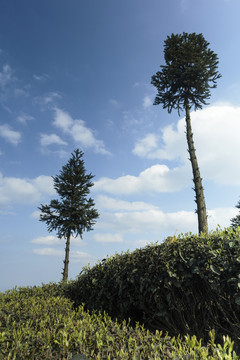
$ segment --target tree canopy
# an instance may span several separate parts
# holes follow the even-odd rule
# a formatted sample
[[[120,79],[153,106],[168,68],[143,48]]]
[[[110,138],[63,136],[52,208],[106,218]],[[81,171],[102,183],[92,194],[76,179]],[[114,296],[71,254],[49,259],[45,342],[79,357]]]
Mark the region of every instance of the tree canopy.
[[[216,80],[222,76],[218,71],[218,56],[209,48],[209,44],[204,38],[202,34],[190,33],[179,34],[168,36],[164,44],[164,53],[165,65],[161,65],[161,70],[152,76],[152,83],[157,89],[157,94],[155,98],[154,105],[162,104],[163,108],[166,108],[170,114],[173,109],[177,109],[180,116],[180,111],[185,110],[186,118],[186,134],[193,175],[194,189],[196,196],[195,200],[197,204],[198,223],[199,233],[203,232],[207,234],[208,230],[206,207],[201,177],[195,150],[192,131],[190,113],[190,108],[198,109],[205,105],[210,96],[210,89],[216,87]]]
[[[218,71],[218,56],[209,48],[209,44],[204,38],[202,34],[193,33],[189,34],[184,32],[183,34],[179,34],[168,36],[165,42],[164,49],[164,56],[166,64],[160,66],[162,70],[157,72],[152,78],[152,84],[157,87],[158,93],[153,104],[162,104],[164,109],[166,107],[169,113],[174,109],[178,109],[179,114],[181,110],[185,110],[186,104],[195,109],[202,108],[202,106],[207,104],[206,100],[210,98],[210,89],[216,87],[216,80],[222,76]]]
[[[41,204],[39,208],[41,212],[40,217],[40,221],[46,222],[49,233],[50,232],[56,229],[58,237],[67,239],[66,246],[66,251],[64,273],[64,280],[66,280],[68,272],[69,253],[70,237],[73,235],[82,237],[84,231],[88,231],[92,230],[96,220],[99,216],[98,211],[94,208],[95,204],[92,198],[87,198],[90,192],[90,188],[95,184],[91,181],[94,176],[86,173],[83,157],[84,153],[76,149],[72,155],[72,156],[66,165],[62,167],[60,174],[53,177],[54,187],[60,199],[51,200],[50,204],[46,205]]]
[[[239,226],[240,226],[240,213],[238,214],[233,218],[231,220],[231,227],[234,229]],[[236,204],[236,208],[240,209],[240,201],[239,199],[237,206]]]

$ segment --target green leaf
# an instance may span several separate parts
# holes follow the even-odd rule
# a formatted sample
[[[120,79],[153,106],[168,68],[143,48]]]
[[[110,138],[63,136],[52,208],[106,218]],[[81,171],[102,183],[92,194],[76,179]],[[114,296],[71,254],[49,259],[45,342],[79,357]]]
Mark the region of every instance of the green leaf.
[[[184,259],[184,258],[181,252],[181,250],[179,250],[179,254],[182,260],[186,263],[188,262]]]
[[[230,282],[236,282],[238,280],[235,278],[231,278],[227,280],[228,284]]]
[[[194,264],[195,260],[194,258],[191,258],[189,262],[189,265],[190,267]]]
[[[210,269],[213,270],[211,271],[218,275],[222,274],[220,273],[222,272],[213,265],[210,265]]]

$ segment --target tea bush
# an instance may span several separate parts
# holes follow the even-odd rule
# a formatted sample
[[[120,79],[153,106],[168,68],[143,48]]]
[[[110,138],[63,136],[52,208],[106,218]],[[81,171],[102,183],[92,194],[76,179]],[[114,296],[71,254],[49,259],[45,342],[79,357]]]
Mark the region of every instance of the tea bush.
[[[130,317],[133,322],[138,321],[152,331],[157,329],[167,332],[172,336],[185,335],[196,335],[198,339],[202,338],[206,344],[209,331],[215,328],[217,341],[221,341],[223,335],[228,335],[236,342],[236,348],[240,349],[239,343],[240,335],[240,227],[234,230],[230,228],[223,230],[218,229],[207,236],[203,234],[199,236],[191,234],[181,235],[177,237],[169,238],[162,244],[153,244],[137,250],[131,253],[127,252],[104,259],[92,268],[85,267],[76,280],[71,283],[64,293],[78,306],[84,301],[88,310],[107,311],[112,318],[121,321]]]
[[[153,333],[138,324],[134,327],[129,326],[129,322],[124,321],[121,324],[113,320],[105,313],[89,312],[84,310],[83,304],[75,311],[71,301],[61,296],[46,296],[48,291],[56,290],[57,285],[43,286],[42,292],[40,287],[36,288],[26,288],[14,289],[0,294],[0,360],[49,360],[53,359],[60,360],[74,359],[97,360],[160,360],[174,359],[179,360],[196,360],[207,359],[240,360],[239,356],[233,350],[233,343],[229,337],[223,338],[223,345],[215,344],[214,332],[211,332],[207,346],[202,346],[195,336],[186,335],[183,340],[179,337],[171,338],[167,335],[163,336],[162,332],[157,331]]]
[[[7,290],[4,294],[5,301],[8,295],[10,299],[15,296],[18,297],[24,296],[29,297],[34,296],[32,297],[37,297],[42,299],[46,299],[49,297],[64,296],[67,288],[71,285],[71,281],[70,280],[68,283],[60,281],[62,282],[56,283],[52,282],[47,284],[43,284],[40,286],[18,287],[16,287],[10,290]],[[0,292],[0,296],[4,295]]]

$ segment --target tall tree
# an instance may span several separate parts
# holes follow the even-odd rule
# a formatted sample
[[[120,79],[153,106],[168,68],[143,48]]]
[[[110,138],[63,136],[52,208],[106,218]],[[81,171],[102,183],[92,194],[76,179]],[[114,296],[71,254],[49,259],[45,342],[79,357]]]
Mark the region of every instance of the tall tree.
[[[204,38],[202,34],[190,33],[192,34],[185,33],[168,36],[165,41],[164,50],[164,57],[166,64],[161,66],[161,70],[152,76],[152,84],[156,87],[158,92],[155,98],[154,105],[162,104],[163,108],[167,108],[168,112],[171,113],[172,109],[177,109],[179,116],[181,111],[185,110],[186,124],[186,134],[189,154],[192,167],[195,196],[195,201],[197,205],[198,225],[199,234],[200,232],[208,233],[207,213],[202,182],[194,145],[190,114],[191,109],[197,110],[202,108],[202,106],[207,104],[206,100],[210,98],[210,88],[215,88],[217,79],[222,76],[218,71],[218,57],[213,51],[209,49],[209,44]]]
[[[40,221],[46,222],[49,232],[56,230],[58,238],[65,238],[66,241],[64,267],[62,275],[63,275],[63,281],[68,281],[68,272],[70,245],[70,237],[73,235],[82,237],[83,232],[92,230],[96,220],[99,216],[98,211],[94,208],[95,204],[92,198],[87,198],[90,192],[90,188],[94,185],[91,181],[94,176],[91,173],[86,175],[86,171],[83,158],[84,153],[76,149],[72,155],[72,156],[66,165],[62,167],[60,174],[53,177],[54,187],[59,196],[59,200],[57,199],[51,200],[50,205],[45,205],[41,204],[39,208],[41,212],[40,217]]]
[[[231,227],[234,229],[239,226],[240,226],[240,213],[238,214],[233,218],[231,220]],[[237,206],[236,204],[236,208],[240,209],[240,201],[239,199]]]

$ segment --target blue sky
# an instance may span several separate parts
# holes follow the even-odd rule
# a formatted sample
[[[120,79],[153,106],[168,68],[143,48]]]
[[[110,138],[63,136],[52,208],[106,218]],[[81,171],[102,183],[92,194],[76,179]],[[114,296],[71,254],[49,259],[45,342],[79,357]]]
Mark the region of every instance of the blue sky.
[[[230,220],[237,212],[236,206],[240,195],[239,137],[240,131],[240,89],[239,0],[130,0],[70,0],[0,1],[0,254],[0,292],[16,286],[34,285],[61,280],[65,241],[57,238],[55,233],[48,233],[45,224],[39,221],[38,206],[56,197],[51,176],[56,176],[76,148],[83,150],[86,169],[95,175],[91,196],[94,198],[100,217],[93,231],[84,234],[82,239],[72,239],[69,270],[70,278],[75,278],[88,262],[92,265],[106,256],[144,246],[149,242],[161,241],[173,233],[197,232],[197,226],[191,168],[188,157],[183,114],[179,117],[177,112],[168,113],[159,106],[152,105],[157,90],[151,84],[151,76],[157,72],[163,61],[163,45],[166,37],[172,33],[193,32],[202,33],[219,57],[219,68],[222,76],[212,94],[209,105],[191,114],[194,137],[204,187],[210,229],[229,226]]]

